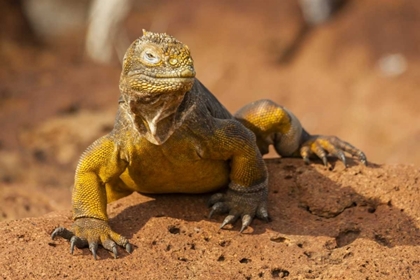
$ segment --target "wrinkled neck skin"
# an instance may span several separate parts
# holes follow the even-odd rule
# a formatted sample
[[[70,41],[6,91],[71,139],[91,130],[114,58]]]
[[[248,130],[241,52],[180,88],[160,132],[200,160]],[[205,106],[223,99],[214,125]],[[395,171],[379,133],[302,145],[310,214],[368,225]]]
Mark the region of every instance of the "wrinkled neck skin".
[[[142,94],[137,92],[129,94],[123,92],[122,97],[130,114],[135,127],[141,136],[146,138],[150,142],[156,145],[162,145],[182,123],[186,115],[185,110],[179,110],[182,102],[186,93],[185,91],[159,93],[149,94]]]

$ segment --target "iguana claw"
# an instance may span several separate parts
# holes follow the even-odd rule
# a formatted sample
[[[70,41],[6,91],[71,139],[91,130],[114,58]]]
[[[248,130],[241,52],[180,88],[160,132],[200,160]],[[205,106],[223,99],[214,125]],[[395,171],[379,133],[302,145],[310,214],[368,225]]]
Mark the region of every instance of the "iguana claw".
[[[255,186],[246,188],[237,186],[232,186],[226,194],[218,193],[214,194],[209,200],[209,204],[212,208],[209,215],[210,218],[215,213],[221,214],[225,213],[229,213],[221,224],[220,230],[228,224],[234,224],[240,217],[242,221],[240,232],[241,233],[251,224],[254,217],[268,221],[269,221],[269,217],[266,205],[267,197],[267,191],[266,182],[265,182]]]
[[[215,213],[218,214],[222,214],[228,212],[229,210],[228,206],[225,203],[221,202],[217,202],[210,208],[212,208],[209,214],[209,218],[211,218]]]
[[[106,221],[90,218],[80,218],[75,221],[73,225],[73,232],[62,227],[59,227],[54,230],[51,235],[52,239],[59,236],[70,241],[70,253],[73,254],[75,245],[79,249],[88,247],[95,259],[97,259],[97,251],[100,243],[107,250],[113,252],[114,258],[118,257],[117,245],[124,247],[127,252],[130,253],[134,250],[126,238],[112,231]]]
[[[95,260],[97,260],[97,256],[98,244],[97,242],[93,242],[89,243],[89,249],[92,253],[93,256]]]
[[[241,233],[250,225],[253,219],[250,215],[244,215],[242,218],[242,226],[240,232]]]
[[[238,220],[239,216],[240,215],[233,215],[231,214],[227,216],[224,220],[220,226],[220,230],[221,229],[226,225],[229,224],[233,224]]]
[[[309,137],[307,141],[303,143],[300,149],[300,153],[305,163],[309,164],[310,160],[309,159],[311,155],[315,155],[321,159],[325,167],[328,165],[327,158],[328,154],[333,156],[337,158],[342,161],[345,167],[347,167],[347,161],[345,156],[345,152],[349,153],[350,155],[358,157],[359,161],[367,167],[367,162],[366,155],[360,150],[348,143],[334,136],[326,136],[314,135]]]
[[[68,240],[69,240],[75,235],[72,232],[63,227],[58,227],[52,232],[51,237],[53,239],[55,239],[56,236],[60,236]]]
[[[76,246],[78,248],[83,248],[88,246],[88,242],[87,241],[80,238],[74,235],[74,236],[71,237],[70,242],[70,253],[73,254],[74,250],[74,246]]]

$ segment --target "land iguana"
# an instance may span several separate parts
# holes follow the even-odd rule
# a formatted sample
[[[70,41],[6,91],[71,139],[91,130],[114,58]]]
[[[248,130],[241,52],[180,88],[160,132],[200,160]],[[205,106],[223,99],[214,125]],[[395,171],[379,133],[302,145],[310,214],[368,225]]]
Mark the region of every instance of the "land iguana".
[[[99,243],[117,257],[117,245],[124,247],[127,252],[132,253],[132,246],[125,237],[113,231],[108,224],[107,204],[135,192],[146,193],[202,193],[213,192],[228,187],[226,193],[215,193],[210,198],[210,217],[214,214],[228,213],[220,228],[241,218],[242,223],[241,232],[250,225],[254,217],[265,220],[269,219],[267,208],[268,184],[268,174],[262,155],[267,153],[269,145],[273,145],[278,154],[283,157],[300,156],[308,163],[311,156],[318,156],[327,166],[327,155],[335,156],[346,164],[345,152],[358,157],[363,164],[367,164],[366,156],[362,151],[334,136],[312,135],[305,131],[296,117],[287,109],[269,100],[260,100],[245,106],[232,116],[227,110],[197,78],[189,48],[173,37],[163,33],[154,33],[143,30],[143,36],[134,41],[125,54],[119,87],[121,94],[118,111],[113,130],[93,143],[82,155],[76,170],[72,201],[74,222],[71,231],[59,226],[52,232],[52,238],[59,236],[69,240],[72,254],[75,246],[79,248],[88,247],[96,259]]]

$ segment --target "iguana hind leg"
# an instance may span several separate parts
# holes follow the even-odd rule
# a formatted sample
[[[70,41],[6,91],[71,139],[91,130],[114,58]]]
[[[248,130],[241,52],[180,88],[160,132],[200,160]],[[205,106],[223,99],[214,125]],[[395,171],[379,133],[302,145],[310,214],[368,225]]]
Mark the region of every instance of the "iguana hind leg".
[[[240,109],[234,116],[239,121],[256,135],[257,143],[262,155],[268,153],[268,149],[269,145],[273,145],[278,154],[284,157],[295,156],[301,156],[308,164],[310,157],[314,155],[319,157],[323,162],[327,166],[327,155],[331,155],[336,157],[342,161],[346,166],[346,160],[344,152],[346,152],[353,156],[357,156],[362,163],[367,165],[367,160],[364,153],[350,144],[334,136],[312,135],[305,131],[297,118],[290,111],[270,100],[260,100],[249,104]]]

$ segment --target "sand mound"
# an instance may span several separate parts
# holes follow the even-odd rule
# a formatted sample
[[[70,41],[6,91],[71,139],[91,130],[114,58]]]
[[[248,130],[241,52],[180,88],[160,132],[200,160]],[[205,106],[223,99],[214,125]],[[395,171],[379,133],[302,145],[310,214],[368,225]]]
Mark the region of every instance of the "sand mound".
[[[70,211],[54,212],[42,217],[17,220],[0,223],[0,247],[2,254],[0,261],[0,277],[7,279],[39,278],[100,279],[267,279],[276,278],[299,279],[420,279],[420,203],[419,183],[420,169],[409,166],[375,166],[365,167],[352,163],[350,168],[344,170],[341,162],[336,162],[333,170],[326,170],[317,163],[306,167],[299,159],[267,159],[270,175],[269,209],[273,220],[268,224],[257,220],[242,234],[238,234],[239,224],[227,230],[218,230],[222,217],[207,219],[206,199],[209,195],[172,195],[144,196],[137,193],[112,204],[108,207],[112,228],[130,238],[135,248],[131,256],[120,249],[120,258],[114,259],[110,253],[100,247],[98,260],[94,261],[88,249],[76,249],[73,257],[69,252],[69,243],[62,239],[52,241],[49,235],[56,226],[62,225],[67,227],[71,226]]]

